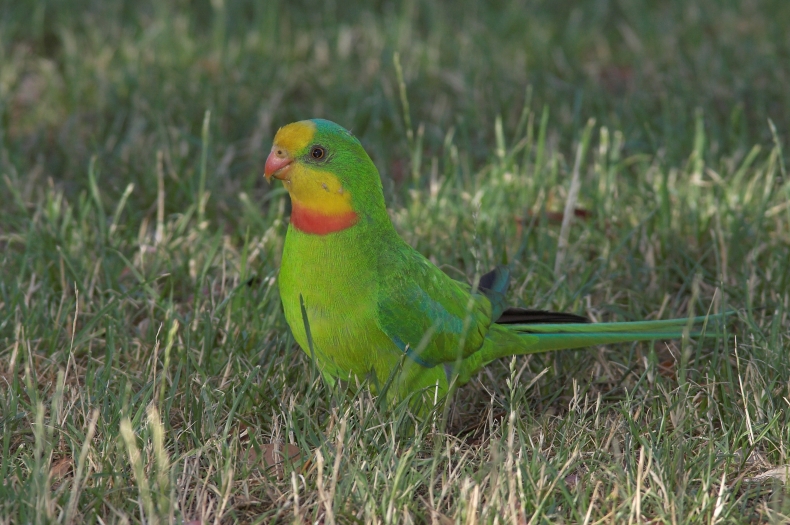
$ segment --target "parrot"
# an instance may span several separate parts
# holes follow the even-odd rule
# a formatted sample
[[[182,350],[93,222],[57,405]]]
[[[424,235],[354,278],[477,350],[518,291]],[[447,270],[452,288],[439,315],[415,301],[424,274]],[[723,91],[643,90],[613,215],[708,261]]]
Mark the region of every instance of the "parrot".
[[[329,120],[311,119],[292,123],[278,129],[264,167],[264,178],[281,180],[291,199],[291,213],[281,257],[278,285],[285,318],[296,342],[308,354],[327,383],[334,386],[338,381],[365,381],[375,393],[397,402],[417,400],[430,406],[470,380],[484,366],[503,357],[615,343],[680,338],[685,334],[702,335],[698,327],[714,316],[664,320],[594,323],[576,314],[508,307],[505,300],[511,271],[505,265],[498,266],[471,285],[451,278],[399,236],[387,211],[380,174],[358,139],[345,128]]]

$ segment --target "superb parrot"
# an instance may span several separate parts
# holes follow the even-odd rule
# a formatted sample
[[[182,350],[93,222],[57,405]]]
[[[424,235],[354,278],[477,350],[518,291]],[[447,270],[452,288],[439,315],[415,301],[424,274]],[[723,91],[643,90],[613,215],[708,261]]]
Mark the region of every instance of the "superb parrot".
[[[476,288],[451,278],[403,240],[392,226],[386,207],[378,170],[356,137],[336,123],[318,119],[292,123],[279,129],[265,165],[265,178],[281,180],[291,197],[292,210],[279,273],[279,290],[287,321],[299,346],[312,357],[326,380],[332,385],[337,380],[368,379],[375,389],[388,384],[387,396],[395,400],[405,400],[415,393],[427,393],[426,400],[442,399],[453,386],[463,384],[486,364],[501,357],[619,342],[679,338],[690,324],[701,324],[706,318],[634,322],[592,323],[578,315],[505,307],[505,295],[510,275],[504,265],[481,277]]]

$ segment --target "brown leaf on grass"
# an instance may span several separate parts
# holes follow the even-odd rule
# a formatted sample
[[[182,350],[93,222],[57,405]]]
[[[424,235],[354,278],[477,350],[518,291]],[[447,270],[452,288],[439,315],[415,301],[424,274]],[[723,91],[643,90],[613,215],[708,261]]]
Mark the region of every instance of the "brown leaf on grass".
[[[669,359],[664,361],[663,361],[658,364],[658,373],[662,376],[669,379],[676,379],[676,363],[675,359]]]
[[[525,225],[533,224],[536,226],[540,225],[541,220],[545,213],[546,220],[551,224],[562,224],[564,217],[564,212],[558,211],[547,211],[539,213],[528,211],[526,217],[521,217],[517,216],[515,219],[517,226],[517,236],[521,236]],[[592,211],[580,208],[574,208],[574,216],[585,221],[593,216]]]
[[[287,460],[293,461],[301,455],[301,450],[296,445],[290,444],[269,443],[262,446],[263,455],[262,460],[266,469],[280,464]]]
[[[50,469],[50,477],[56,481],[60,480],[70,474],[72,470],[73,464],[73,460],[70,456],[66,456],[55,460],[52,465]]]
[[[302,452],[300,448],[293,444],[271,443],[266,443],[261,446],[261,454],[259,458],[253,448],[248,449],[248,460],[250,465],[258,464],[266,471],[273,471],[276,477],[282,481],[284,474],[284,466],[288,463],[301,463],[302,457]]]
[[[790,479],[790,465],[783,465],[763,472],[751,478],[748,478],[744,481],[751,482],[759,482],[770,481],[771,479],[775,479],[785,483]]]
[[[545,216],[549,223],[556,224],[561,224],[564,219],[564,212],[558,211],[553,211],[545,210]],[[519,224],[529,223],[534,219],[538,225],[543,213],[534,213],[528,210],[526,219],[518,218],[516,219]],[[575,208],[573,212],[574,217],[585,220],[590,219],[593,215],[592,211],[581,208]]]

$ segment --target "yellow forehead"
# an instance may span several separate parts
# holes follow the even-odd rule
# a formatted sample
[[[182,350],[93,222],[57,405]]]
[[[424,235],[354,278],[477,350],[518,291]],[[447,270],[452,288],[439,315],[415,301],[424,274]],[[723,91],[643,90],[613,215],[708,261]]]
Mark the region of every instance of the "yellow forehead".
[[[300,151],[310,144],[314,136],[316,128],[315,123],[308,121],[302,121],[289,124],[279,129],[274,139],[274,144],[282,148],[291,153]]]

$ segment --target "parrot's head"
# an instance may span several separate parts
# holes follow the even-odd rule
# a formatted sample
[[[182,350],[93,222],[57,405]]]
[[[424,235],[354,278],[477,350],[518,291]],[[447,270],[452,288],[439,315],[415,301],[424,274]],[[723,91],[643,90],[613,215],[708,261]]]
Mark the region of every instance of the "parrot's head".
[[[319,119],[312,119],[293,123],[280,128],[275,136],[272,148],[265,165],[265,177],[269,180],[275,178],[282,181],[292,200],[292,225],[306,233],[322,234],[335,232],[353,226],[362,218],[378,214],[385,208],[379,173],[357,138],[344,128],[330,121]]]

